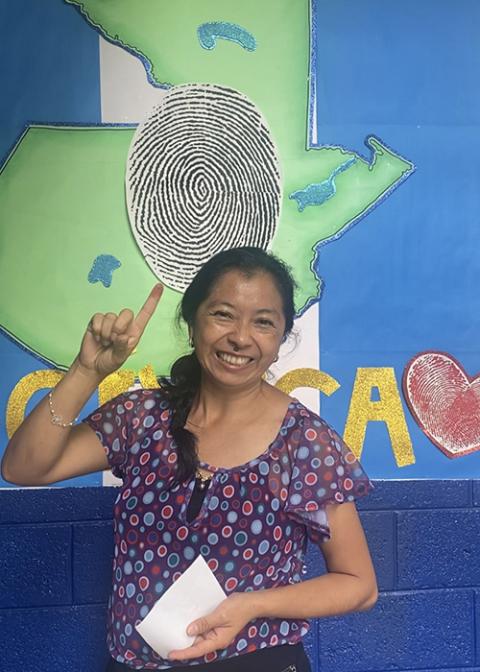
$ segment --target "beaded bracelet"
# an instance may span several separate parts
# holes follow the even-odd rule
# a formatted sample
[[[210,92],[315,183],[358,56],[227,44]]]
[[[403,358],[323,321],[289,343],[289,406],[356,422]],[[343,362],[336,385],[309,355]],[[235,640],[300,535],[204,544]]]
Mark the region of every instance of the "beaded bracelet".
[[[78,420],[78,416],[70,422],[66,423],[63,422],[63,417],[56,413],[53,407],[53,393],[51,390],[48,395],[49,408],[51,417],[51,423],[57,426],[61,427],[66,428],[74,426]]]

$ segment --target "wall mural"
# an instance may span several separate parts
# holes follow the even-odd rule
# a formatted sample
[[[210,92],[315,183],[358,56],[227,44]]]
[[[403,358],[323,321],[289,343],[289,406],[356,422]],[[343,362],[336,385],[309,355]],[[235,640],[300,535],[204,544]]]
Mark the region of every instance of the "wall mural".
[[[179,297],[201,264],[222,248],[251,244],[272,250],[291,265],[299,286],[296,297],[299,320],[310,317],[324,291],[324,260],[331,249],[343,246],[359,223],[368,230],[370,220],[397,196],[397,189],[419,166],[406,141],[397,145],[394,131],[383,123],[370,122],[362,149],[333,134],[324,142],[320,113],[328,96],[322,74],[336,63],[319,63],[319,44],[348,33],[347,23],[336,23],[336,34],[327,36],[319,22],[342,16],[342,9],[330,9],[325,1],[274,0],[236,3],[221,0],[134,3],[130,1],[59,0],[53,4],[60,28],[79,39],[81,58],[74,65],[81,77],[87,58],[98,59],[101,74],[85,85],[92,99],[107,88],[106,61],[111,52],[140,64],[146,78],[142,118],[109,120],[104,99],[99,100],[100,115],[73,94],[73,106],[82,111],[77,119],[70,112],[42,118],[16,113],[25,129],[11,140],[0,173],[0,199],[4,237],[0,279],[10,290],[2,297],[0,358],[9,362],[11,382],[5,392],[5,432],[10,436],[38,391],[52,386],[75,355],[80,335],[93,312],[136,307],[158,277],[166,286],[162,302],[128,368],[111,376],[99,389],[100,402],[136,383],[150,387],[188,345],[172,326]],[[403,377],[403,401],[400,372],[381,356],[370,364],[359,358],[352,372],[349,392],[335,369],[318,371],[318,343],[307,368],[285,365],[276,372],[277,384],[288,391],[310,386],[329,398],[324,408],[343,414],[344,437],[374,477],[433,476],[427,465],[412,473],[417,458],[411,436],[412,420],[447,461],[479,450],[480,442],[472,418],[478,413],[479,397],[476,383],[453,357],[433,352],[411,357],[433,343],[416,341]],[[372,422],[387,429],[382,450],[390,455],[388,469],[366,447]],[[115,96],[133,97],[125,66],[116,66]],[[366,279],[373,273],[364,248],[350,252],[350,265],[364,265]],[[377,290],[369,292],[367,283],[358,287],[373,307]],[[362,317],[346,313],[338,330]],[[379,228],[361,233],[377,245]],[[327,286],[341,304],[343,294],[327,280]],[[396,219],[383,222],[382,230],[401,226]],[[372,18],[373,0],[364,0],[364,11]],[[403,264],[410,264],[408,248],[400,254]],[[331,406],[347,392],[348,404]],[[50,21],[40,15],[40,34]],[[304,338],[298,348],[309,358]],[[323,370],[322,324],[320,331],[320,351]],[[345,91],[344,105],[353,105]]]

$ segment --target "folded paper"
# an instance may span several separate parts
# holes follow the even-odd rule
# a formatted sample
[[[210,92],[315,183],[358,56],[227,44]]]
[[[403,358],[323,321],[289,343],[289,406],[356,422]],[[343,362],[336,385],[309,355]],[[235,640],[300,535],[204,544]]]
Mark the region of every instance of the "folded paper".
[[[202,556],[198,556],[190,566],[162,596],[155,604],[146,617],[135,628],[147,643],[163,658],[168,658],[168,653],[173,650],[186,648],[192,645],[195,637],[187,635],[186,631],[189,624],[193,621],[210,613],[225,599],[226,595]]]

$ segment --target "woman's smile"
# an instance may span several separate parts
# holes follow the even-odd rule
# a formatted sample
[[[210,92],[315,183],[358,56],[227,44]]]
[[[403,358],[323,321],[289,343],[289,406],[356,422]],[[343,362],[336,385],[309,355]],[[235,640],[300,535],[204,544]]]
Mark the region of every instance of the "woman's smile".
[[[253,358],[244,356],[241,356],[225,352],[217,352],[217,358],[231,366],[239,368],[243,367],[253,361]]]

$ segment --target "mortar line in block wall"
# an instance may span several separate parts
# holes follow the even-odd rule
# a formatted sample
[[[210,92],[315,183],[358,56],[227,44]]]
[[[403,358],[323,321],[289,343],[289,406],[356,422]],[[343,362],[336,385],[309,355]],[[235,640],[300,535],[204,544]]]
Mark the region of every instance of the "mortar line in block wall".
[[[393,549],[394,571],[393,582],[394,590],[398,588],[398,515],[396,511],[394,511],[393,520],[394,529],[393,530]]]
[[[0,615],[9,612],[36,612],[48,610],[56,610],[87,609],[93,607],[102,607],[106,609],[108,606],[108,599],[107,601],[97,602],[88,602],[49,604],[49,605],[42,604],[34,606],[26,606],[18,607],[12,606],[0,607]]]
[[[379,597],[384,595],[390,597],[398,595],[403,597],[411,595],[413,593],[434,593],[439,592],[443,593],[448,592],[456,592],[478,590],[478,585],[464,585],[460,586],[443,586],[430,588],[428,587],[419,588],[417,587],[409,589],[395,589],[391,590],[385,589],[379,591]]]
[[[407,513],[412,512],[412,513],[435,512],[437,511],[442,513],[447,512],[454,512],[474,510],[480,508],[476,506],[467,504],[457,507],[452,506],[448,507],[444,507],[440,506],[436,507],[422,507],[420,506],[404,508],[398,506],[394,508],[394,506],[382,508],[366,508],[366,506],[358,508],[359,514],[368,513],[391,513],[394,509],[398,513]]]
[[[65,526],[70,525],[81,525],[85,523],[99,524],[102,523],[113,523],[113,518],[97,518],[73,519],[75,520],[69,519],[56,519],[52,521],[37,520],[23,521],[0,521],[0,528],[5,527],[30,527],[34,526],[43,527],[53,527],[63,525]]]

